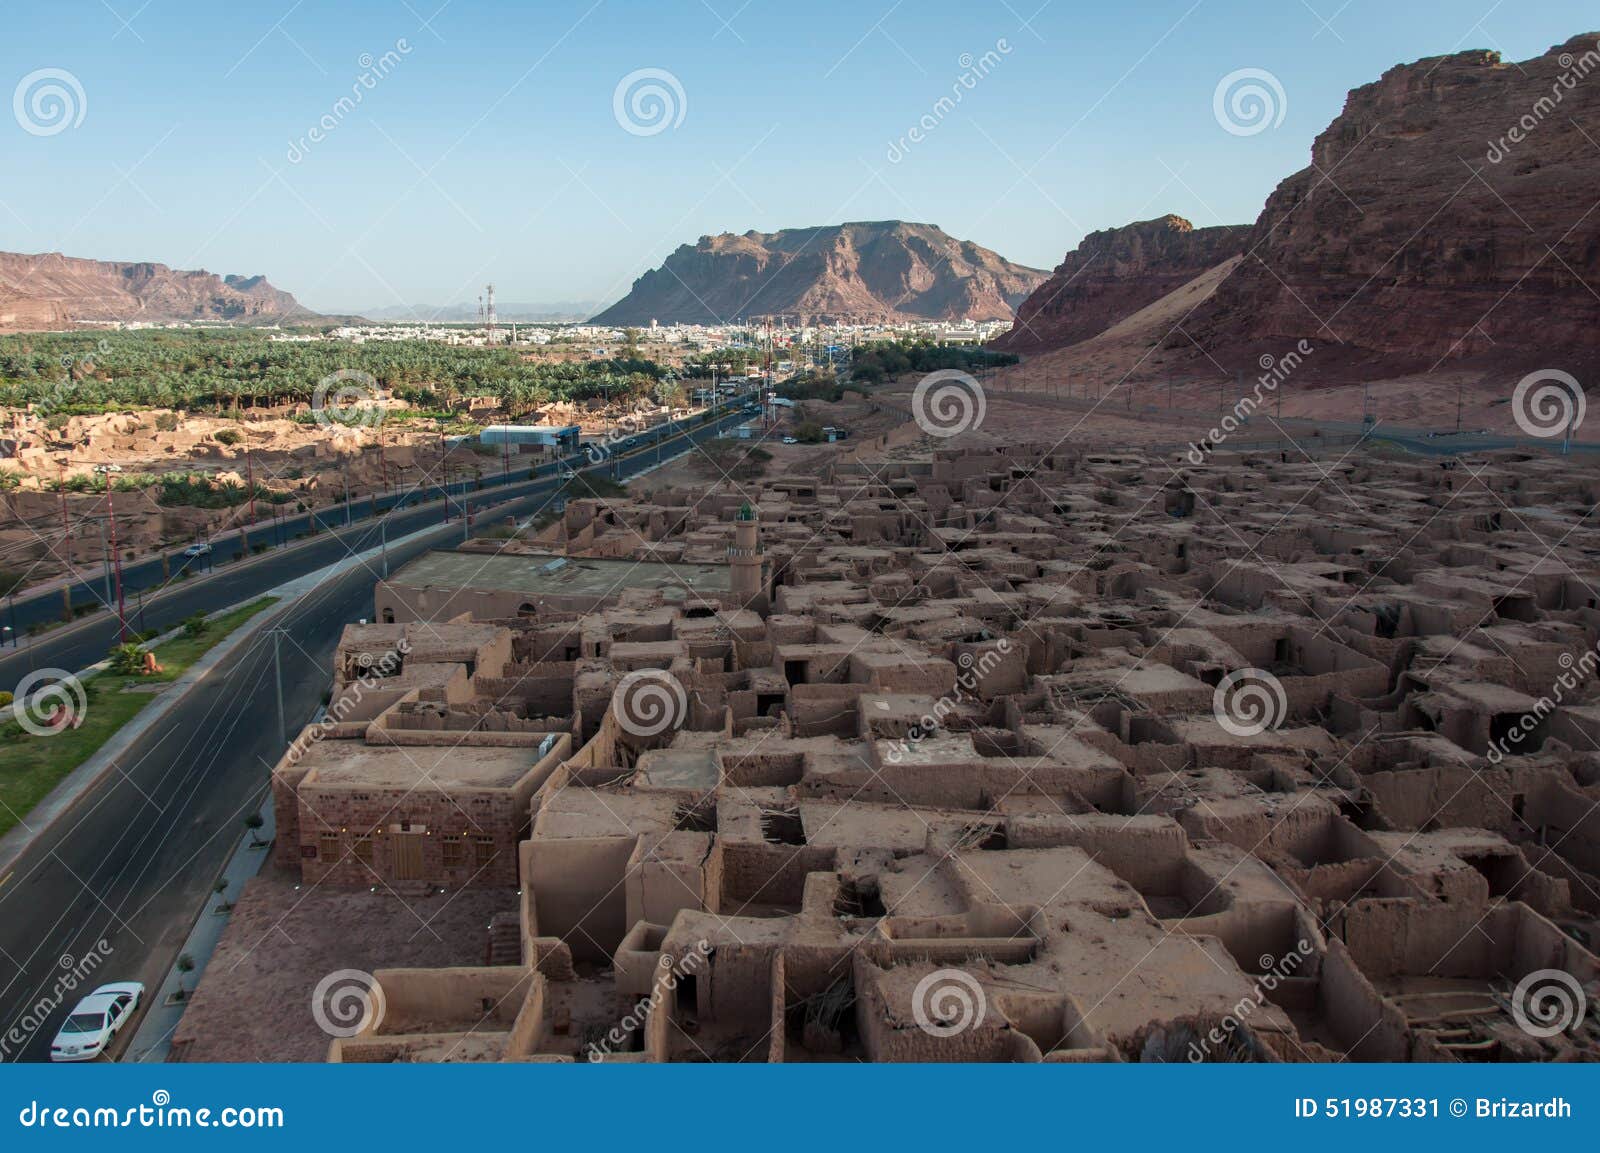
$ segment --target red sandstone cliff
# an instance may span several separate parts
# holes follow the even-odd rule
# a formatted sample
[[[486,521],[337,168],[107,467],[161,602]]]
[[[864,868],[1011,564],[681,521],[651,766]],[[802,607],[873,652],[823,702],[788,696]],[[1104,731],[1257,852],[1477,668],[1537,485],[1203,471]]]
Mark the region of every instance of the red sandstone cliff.
[[[218,276],[209,272],[175,270],[161,264],[108,262],[67,257],[57,253],[30,255],[0,252],[0,331],[57,328],[84,321],[224,321],[266,323],[290,320],[314,323],[320,316],[301,307],[292,295],[274,288],[264,277]]]
[[[702,237],[697,244],[680,246],[661,266],[637,278],[629,295],[594,318],[594,323],[640,325],[650,321],[713,324],[764,314],[798,314],[815,319],[888,320],[991,320],[1011,318],[1013,308],[1046,277],[1042,271],[1017,265],[980,246],[955,239],[933,225],[888,221]]]
[[[1472,50],[1392,68],[1376,82],[1351,91],[1342,114],[1314,141],[1311,166],[1287,179],[1272,193],[1244,248],[1250,255],[1184,325],[1187,335],[1215,354],[1283,346],[1302,337],[1395,367],[1422,368],[1467,358],[1571,368],[1600,359],[1600,206],[1600,34],[1588,32],[1531,60],[1508,65],[1494,52]]]
[[[1171,215],[1089,234],[1017,310],[1016,326],[994,344],[1005,351],[1034,352],[1063,347],[1091,338],[1243,250],[1249,226],[1229,226],[1198,229],[1181,217]]]

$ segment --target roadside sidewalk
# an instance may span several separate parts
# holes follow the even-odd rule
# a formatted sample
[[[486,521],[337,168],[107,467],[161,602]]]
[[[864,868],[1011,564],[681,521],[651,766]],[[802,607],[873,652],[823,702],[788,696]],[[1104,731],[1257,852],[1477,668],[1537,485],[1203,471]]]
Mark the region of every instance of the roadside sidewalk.
[[[270,854],[276,826],[270,793],[258,813],[263,819],[262,827],[243,834],[219,877],[228,884],[221,896],[212,891],[176,955],[189,957],[195,966],[191,972],[181,974],[174,963],[159,988],[149,990],[138,1029],[118,1060],[126,1062],[163,1062],[168,1058],[174,1033],[228,924],[233,902],[240,898],[248,881],[258,873]],[[174,999],[181,989],[185,996]]]

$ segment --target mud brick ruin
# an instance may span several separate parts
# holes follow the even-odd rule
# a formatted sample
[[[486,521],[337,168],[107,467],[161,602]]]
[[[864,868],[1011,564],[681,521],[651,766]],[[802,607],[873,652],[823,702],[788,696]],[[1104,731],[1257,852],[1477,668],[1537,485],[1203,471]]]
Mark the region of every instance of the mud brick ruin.
[[[1586,517],[1600,474],[1558,457],[1300,459],[1220,452],[1196,468],[1138,455],[1021,449],[910,454],[805,479],[574,502],[538,532],[422,557],[377,588],[378,622],[345,630],[328,718],[305,731],[275,772],[279,865],[303,884],[411,893],[481,889],[504,895],[475,967],[378,969],[382,1015],[330,1044],[330,1060],[744,1061],[1565,1060],[1598,1055],[1594,1025],[1541,1037],[1518,1021],[1509,994],[1527,975],[1553,969],[1595,998],[1600,907],[1600,534]]]

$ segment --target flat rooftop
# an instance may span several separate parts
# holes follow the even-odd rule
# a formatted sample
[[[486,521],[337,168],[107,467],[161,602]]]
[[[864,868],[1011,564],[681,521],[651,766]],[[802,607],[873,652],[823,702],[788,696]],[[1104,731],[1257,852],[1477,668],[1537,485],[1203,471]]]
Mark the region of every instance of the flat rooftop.
[[[626,588],[669,589],[676,586],[699,592],[722,592],[731,589],[729,566],[720,564],[681,564],[535,554],[489,555],[438,550],[425,553],[396,572],[388,583],[401,586],[506,590],[532,594],[602,596]]]
[[[534,749],[458,745],[442,746],[407,746],[369,745],[360,741],[324,741],[313,744],[299,763],[317,772],[313,785],[322,788],[414,788],[425,785],[445,789],[509,789],[531,770],[535,762]]]

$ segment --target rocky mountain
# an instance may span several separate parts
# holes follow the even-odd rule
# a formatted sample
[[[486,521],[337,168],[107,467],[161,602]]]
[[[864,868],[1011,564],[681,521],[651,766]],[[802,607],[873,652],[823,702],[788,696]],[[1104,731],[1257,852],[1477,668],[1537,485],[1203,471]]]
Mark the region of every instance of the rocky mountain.
[[[135,321],[161,322],[208,321],[260,324],[289,321],[314,323],[322,317],[301,307],[293,296],[272,286],[264,277],[218,276],[209,272],[175,270],[161,264],[113,262],[67,257],[57,253],[30,255],[0,252],[0,331],[24,331],[66,327],[78,322]]]
[[[1272,349],[1301,338],[1424,368],[1450,360],[1522,361],[1566,368],[1600,358],[1600,210],[1595,204],[1600,162],[1600,74],[1600,33],[1587,33],[1523,63],[1505,63],[1495,51],[1462,52],[1397,67],[1349,94],[1342,114],[1314,141],[1311,165],[1280,183],[1244,245],[1250,254],[1185,324],[1186,334],[1208,349]]]
[[[934,225],[885,221],[702,237],[696,244],[678,247],[661,266],[638,278],[625,298],[592,319],[598,324],[644,325],[650,321],[713,324],[767,314],[799,315],[814,320],[989,320],[1010,318],[1015,307],[1046,277],[1044,272],[1012,263],[986,248],[953,238]]]
[[[1034,352],[1077,343],[1100,333],[1220,263],[1242,252],[1250,226],[1223,226],[1197,229],[1183,217],[1171,215],[1091,233],[1017,309],[1015,326],[995,343],[997,348],[1017,352]]]
[[[1279,183],[1253,227],[1194,229],[1177,216],[1090,234],[1018,312],[1018,326],[999,343],[1018,352],[1048,351],[1087,341],[1186,283],[1200,285],[1170,317],[1162,336],[1167,347],[1235,370],[1308,339],[1320,352],[1306,375],[1415,371],[1453,364],[1472,370],[1521,365],[1577,369],[1600,361],[1600,209],[1593,203],[1600,180],[1600,33],[1587,33],[1518,64],[1489,51],[1460,52],[1394,67],[1375,82],[1350,91],[1343,111],[1314,141],[1310,165]]]

